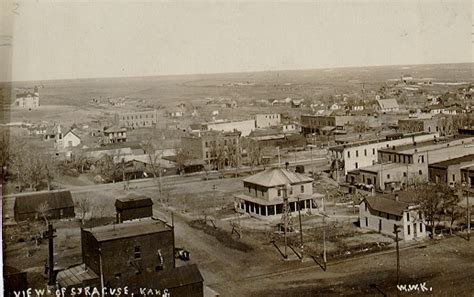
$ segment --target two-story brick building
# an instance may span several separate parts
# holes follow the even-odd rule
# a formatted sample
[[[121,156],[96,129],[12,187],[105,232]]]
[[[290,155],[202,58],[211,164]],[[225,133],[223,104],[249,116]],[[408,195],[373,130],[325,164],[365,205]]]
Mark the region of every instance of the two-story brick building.
[[[280,168],[271,168],[264,171],[248,177],[243,180],[243,185],[245,189],[243,193],[235,195],[235,205],[236,211],[243,213],[248,213],[253,216],[261,218],[278,216],[282,214],[283,209],[284,197],[288,197],[288,203],[291,212],[296,212],[300,209],[307,212],[317,207],[316,200],[324,196],[313,192],[313,179],[298,173],[292,172],[286,169]]]
[[[237,131],[229,132],[207,131],[201,131],[181,138],[181,147],[186,150],[191,158],[201,160],[208,164],[214,163],[216,160],[216,150],[221,148],[224,152],[229,147],[240,150],[240,140],[241,132]],[[225,165],[228,161],[224,160]]]
[[[115,114],[114,118],[115,120],[115,124],[120,127],[125,127],[129,129],[141,128],[146,127],[153,127],[158,121],[157,117],[158,115],[156,110],[143,110],[141,111],[130,111],[122,112]]]
[[[114,126],[110,126],[112,127],[105,128],[103,132],[104,137],[103,138],[103,144],[107,144],[122,143],[127,141],[127,132],[126,134],[127,129],[124,127]]]
[[[82,264],[71,267],[58,273],[57,280],[59,287],[67,289],[68,294],[73,289],[87,286],[98,289],[100,293],[103,288],[129,288],[129,294],[140,295],[140,288],[147,288],[155,290],[162,290],[167,289],[171,296],[191,296],[202,297],[204,293],[203,284],[203,279],[196,265],[188,265],[175,268],[174,236],[173,227],[160,220],[150,218],[117,224],[81,229]]]

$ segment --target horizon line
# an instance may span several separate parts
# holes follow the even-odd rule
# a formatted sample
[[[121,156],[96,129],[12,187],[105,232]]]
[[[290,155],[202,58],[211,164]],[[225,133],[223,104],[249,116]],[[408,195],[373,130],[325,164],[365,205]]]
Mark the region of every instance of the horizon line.
[[[172,77],[181,76],[199,76],[214,75],[246,74],[270,72],[282,72],[301,71],[324,70],[343,69],[366,68],[389,67],[416,66],[445,65],[468,64],[474,64],[472,60],[471,62],[459,62],[431,63],[409,64],[392,64],[378,65],[356,66],[339,66],[333,67],[311,68],[282,69],[266,70],[257,70],[221,72],[199,73],[188,73],[166,74],[146,75],[142,76],[138,75],[122,76],[114,76],[92,77],[61,78],[47,79],[18,80],[0,81],[0,84],[18,83],[39,82],[68,81],[66,80],[86,80],[109,79],[132,78]]]

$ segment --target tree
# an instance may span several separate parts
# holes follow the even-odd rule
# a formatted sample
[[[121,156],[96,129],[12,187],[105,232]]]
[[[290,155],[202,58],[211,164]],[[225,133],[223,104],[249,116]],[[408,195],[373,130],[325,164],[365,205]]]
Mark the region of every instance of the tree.
[[[56,158],[52,155],[50,154],[46,154],[44,158],[45,159],[42,159],[43,162],[44,176],[47,183],[47,188],[50,192],[52,181],[58,176],[59,172],[59,163]]]
[[[440,194],[436,185],[433,185],[428,182],[418,182],[411,185],[415,193],[415,200],[420,206],[421,211],[424,213],[429,226],[434,234],[435,232],[435,222],[441,220],[439,215],[442,204],[442,195]]]
[[[253,172],[254,167],[262,164],[263,156],[263,152],[258,143],[249,139],[247,139],[244,144],[246,150],[249,163]]]
[[[37,208],[37,212],[42,216],[45,221],[45,225],[48,226],[49,223],[48,218],[50,209],[49,205],[46,201],[44,202],[39,204]]]
[[[368,124],[366,120],[358,119],[354,121],[353,121],[352,125],[354,129],[354,132],[358,133],[362,133],[368,131],[369,129],[369,128]]]
[[[8,132],[3,129],[0,132],[1,133],[0,138],[0,177],[4,177],[5,176],[7,172],[6,172],[8,161],[10,157],[9,143],[9,139]]]
[[[37,150],[29,146],[25,151],[24,159],[24,163],[25,169],[23,173],[25,180],[28,185],[30,189],[36,191],[41,183],[46,177],[45,172],[45,165],[44,161],[43,156],[39,156]]]
[[[122,172],[120,166],[115,163],[113,157],[108,155],[106,155],[97,162],[97,171],[100,176],[106,181],[104,182],[115,182],[115,181],[120,179],[122,175]]]
[[[224,145],[222,145],[218,140],[216,136],[210,143],[210,154],[216,169],[218,170],[218,171],[224,167],[226,157],[226,153]]]
[[[81,220],[81,225],[84,225],[84,223],[87,213],[89,213],[91,210],[91,204],[89,199],[83,197],[81,198],[76,199],[75,203],[75,207],[78,209],[80,218]]]
[[[177,168],[178,172],[184,172],[185,166],[187,161],[191,159],[191,156],[188,150],[184,148],[177,148],[176,151],[176,160]]]
[[[459,204],[461,200],[461,196],[457,195],[451,188],[445,185],[439,187],[441,191],[442,198],[441,209],[443,215],[449,218],[450,227],[450,231],[451,235],[454,222],[462,216],[463,212]]]

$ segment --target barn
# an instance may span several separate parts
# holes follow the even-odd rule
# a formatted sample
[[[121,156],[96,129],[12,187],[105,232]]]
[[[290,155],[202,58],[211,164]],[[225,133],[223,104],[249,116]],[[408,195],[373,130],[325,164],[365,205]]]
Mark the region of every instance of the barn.
[[[20,221],[41,219],[41,215],[38,211],[40,205],[47,205],[47,215],[48,219],[53,219],[74,218],[75,216],[73,199],[70,191],[54,191],[50,192],[31,193],[15,197],[14,214],[15,221]]]

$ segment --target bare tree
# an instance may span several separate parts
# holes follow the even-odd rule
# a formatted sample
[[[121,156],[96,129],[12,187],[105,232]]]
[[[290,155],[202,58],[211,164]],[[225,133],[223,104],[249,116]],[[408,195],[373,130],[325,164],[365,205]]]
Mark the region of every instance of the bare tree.
[[[184,172],[186,162],[191,159],[191,156],[189,152],[186,148],[177,148],[176,151],[176,162],[177,168],[179,172]]]
[[[75,207],[78,209],[81,221],[81,225],[84,225],[84,223],[86,216],[91,210],[91,204],[89,199],[83,197],[81,198],[76,199],[75,203]]]
[[[50,192],[52,181],[58,176],[59,172],[59,163],[56,158],[52,157],[54,156],[50,154],[45,154],[44,158],[42,160],[43,162],[44,176],[47,183],[47,188]]]
[[[215,137],[210,143],[210,154],[215,166],[218,171],[224,167],[226,156],[225,148],[223,144],[221,143],[217,137]]]
[[[30,189],[36,191],[41,183],[45,178],[45,174],[43,156],[39,156],[37,151],[33,148],[29,147],[26,149],[24,162],[25,170],[23,174]]]
[[[37,212],[42,216],[45,221],[45,225],[48,226],[49,223],[48,218],[50,210],[50,208],[48,202],[45,201],[45,202],[39,204],[37,208]]]
[[[354,121],[353,121],[352,125],[354,130],[354,132],[358,133],[362,133],[367,131],[370,129],[368,124],[366,120],[359,119]]]
[[[97,200],[96,202],[91,205],[91,217],[98,218],[104,218],[106,213],[107,208],[107,204],[106,202],[101,200]]]

